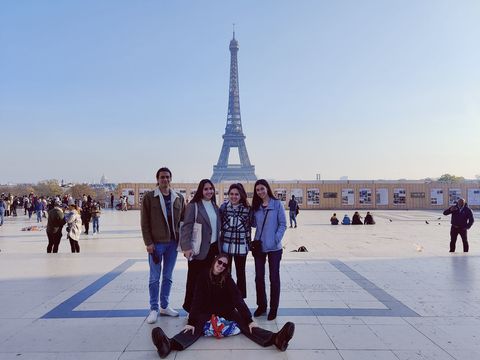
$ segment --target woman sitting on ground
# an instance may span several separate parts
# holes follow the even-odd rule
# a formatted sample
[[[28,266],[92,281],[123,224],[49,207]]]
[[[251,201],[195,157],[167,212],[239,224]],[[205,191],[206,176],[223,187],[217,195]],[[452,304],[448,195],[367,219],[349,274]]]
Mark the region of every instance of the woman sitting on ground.
[[[330,221],[331,225],[338,225],[339,221],[337,217],[336,218],[336,213],[334,213],[332,217],[331,216]]]
[[[362,224],[360,213],[359,215],[358,211],[355,211],[355,212],[352,218],[352,225],[363,225],[363,222]]]
[[[372,215],[369,213],[371,212],[367,212],[367,213],[364,220],[364,224],[367,225],[374,225],[375,223],[375,222]]]
[[[351,221],[348,215],[346,214],[345,214],[343,219],[342,221],[342,225],[350,225],[351,223]]]
[[[204,327],[207,321],[211,319],[213,314],[235,322],[242,333],[250,339],[263,347],[274,345],[281,351],[285,351],[291,338],[293,337],[295,326],[292,322],[287,322],[279,332],[275,333],[261,328],[252,320],[250,311],[245,303],[239,290],[227,270],[229,255],[221,254],[215,257],[209,271],[202,273],[198,278],[191,309],[189,314],[188,323],[183,330],[172,338],[168,338],[161,328],[157,327],[152,330],[152,339],[161,358],[165,358],[173,350],[184,350],[204,335]]]

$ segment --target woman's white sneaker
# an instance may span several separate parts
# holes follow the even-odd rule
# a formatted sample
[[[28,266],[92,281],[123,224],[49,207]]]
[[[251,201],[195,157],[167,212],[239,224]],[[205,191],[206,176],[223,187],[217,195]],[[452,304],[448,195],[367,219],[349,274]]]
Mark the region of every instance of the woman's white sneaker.
[[[158,311],[154,310],[151,310],[146,320],[148,322],[146,323],[152,324],[156,323],[158,316]]]
[[[165,309],[160,307],[160,314],[168,316],[175,317],[179,316],[179,313],[175,310],[170,307],[165,308]]]

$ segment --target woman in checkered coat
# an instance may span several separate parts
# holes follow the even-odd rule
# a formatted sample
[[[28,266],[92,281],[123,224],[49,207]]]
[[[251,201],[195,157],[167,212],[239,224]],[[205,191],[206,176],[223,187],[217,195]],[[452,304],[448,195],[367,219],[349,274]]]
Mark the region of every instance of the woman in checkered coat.
[[[236,283],[243,297],[247,298],[246,289],[246,283],[245,266],[251,238],[252,211],[247,199],[247,195],[241,183],[235,183],[229,186],[228,194],[229,200],[220,206],[221,230],[222,230],[221,241],[222,252],[229,255],[229,272],[231,269],[232,263],[234,260],[237,280]]]

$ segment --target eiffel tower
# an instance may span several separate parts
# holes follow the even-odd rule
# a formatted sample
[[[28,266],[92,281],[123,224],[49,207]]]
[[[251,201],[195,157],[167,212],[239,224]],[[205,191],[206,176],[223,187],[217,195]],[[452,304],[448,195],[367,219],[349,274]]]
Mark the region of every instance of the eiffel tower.
[[[226,125],[223,144],[217,165],[213,165],[213,174],[211,178],[212,182],[217,183],[224,181],[255,181],[257,178],[255,174],[255,166],[251,165],[245,143],[246,136],[243,134],[240,111],[238,71],[237,53],[239,49],[238,42],[235,38],[235,31],[233,31],[233,38],[230,42],[229,48],[231,53],[230,73],[229,96],[227,123]],[[240,164],[229,164],[228,161],[231,148],[237,148],[240,160]]]

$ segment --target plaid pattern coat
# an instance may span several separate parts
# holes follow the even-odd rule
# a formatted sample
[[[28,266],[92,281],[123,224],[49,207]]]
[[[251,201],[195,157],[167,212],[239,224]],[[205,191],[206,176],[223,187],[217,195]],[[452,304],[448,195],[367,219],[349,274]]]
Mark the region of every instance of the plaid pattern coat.
[[[224,253],[232,255],[247,255],[249,249],[249,245],[251,241],[251,227],[253,214],[250,207],[249,209],[241,204],[237,207],[233,207],[230,202],[227,202],[222,204],[220,208],[221,228],[222,233],[221,238],[221,248]]]

